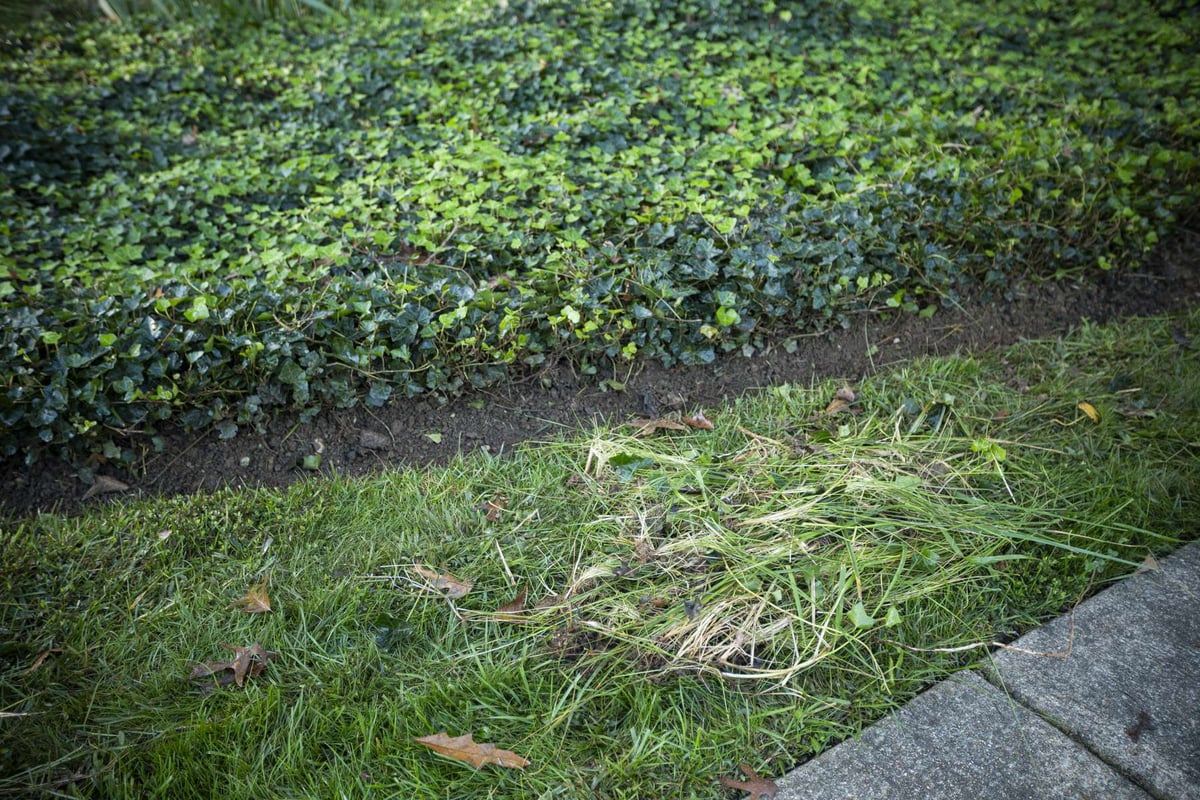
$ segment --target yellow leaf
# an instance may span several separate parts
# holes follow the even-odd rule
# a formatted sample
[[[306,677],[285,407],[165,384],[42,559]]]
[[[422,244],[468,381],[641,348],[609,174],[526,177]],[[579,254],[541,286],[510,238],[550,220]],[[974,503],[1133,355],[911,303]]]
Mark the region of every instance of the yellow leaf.
[[[1100,419],[1099,413],[1093,405],[1085,401],[1078,403],[1077,408],[1081,411],[1094,423],[1098,423]]]

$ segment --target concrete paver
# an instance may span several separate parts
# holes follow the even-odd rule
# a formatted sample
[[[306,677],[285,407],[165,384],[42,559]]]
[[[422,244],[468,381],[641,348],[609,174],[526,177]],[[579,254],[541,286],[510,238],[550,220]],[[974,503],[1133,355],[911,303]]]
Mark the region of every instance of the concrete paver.
[[[1160,799],[1200,800],[1200,541],[1163,560],[1158,569],[1137,574],[1082,604],[1075,612],[1072,643],[1069,616],[1061,618],[1024,636],[1015,645],[1038,653],[1071,649],[1068,658],[1054,658],[1007,650],[996,653],[987,676],[1024,705],[1040,714]]]
[[[883,721],[865,730],[860,740],[846,741],[779,780],[778,800],[926,800],[931,797],[952,800],[1046,800],[1053,798],[1132,800],[1146,800],[1150,797],[1053,727],[1015,703],[974,673],[963,673],[927,691]]]

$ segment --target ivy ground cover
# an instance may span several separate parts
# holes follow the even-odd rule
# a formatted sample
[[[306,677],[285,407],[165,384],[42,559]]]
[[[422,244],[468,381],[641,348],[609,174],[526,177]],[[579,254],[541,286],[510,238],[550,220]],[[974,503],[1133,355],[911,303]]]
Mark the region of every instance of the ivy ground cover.
[[[7,455],[48,446],[123,456],[167,420],[232,436],[275,406],[314,410],[481,385],[565,354],[589,372],[641,356],[694,364],[735,348],[751,352],[779,330],[837,324],[854,310],[890,307],[928,314],[972,283],[1001,291],[1017,278],[1130,267],[1197,202],[1200,20],[1188,3],[904,2],[725,2],[721,0],[533,0],[463,7],[442,3],[408,15],[366,15],[231,31],[195,22],[159,28],[48,25],[8,35],[0,60],[0,446]]]

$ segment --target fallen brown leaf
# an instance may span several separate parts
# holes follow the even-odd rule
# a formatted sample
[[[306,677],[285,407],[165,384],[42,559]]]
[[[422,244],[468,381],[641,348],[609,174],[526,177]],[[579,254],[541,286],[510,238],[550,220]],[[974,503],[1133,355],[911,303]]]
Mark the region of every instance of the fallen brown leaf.
[[[38,653],[30,667],[25,672],[26,676],[40,668],[51,655],[59,655],[63,652],[61,648],[49,648],[43,650]]]
[[[131,486],[115,478],[104,475],[96,475],[93,483],[83,495],[81,500],[87,500],[96,495],[100,494],[127,491]]]
[[[422,566],[416,565],[411,569],[429,582],[434,589],[445,593],[446,598],[457,599],[463,597],[473,588],[473,582],[459,579],[447,573],[440,573]]]
[[[501,513],[507,505],[508,499],[500,495],[496,496],[477,507],[479,511],[484,512],[487,520],[493,522],[498,520]]]
[[[527,594],[527,590],[523,588],[515,599],[502,605],[497,609],[497,613],[502,614],[517,614],[525,611],[525,602]]]
[[[684,431],[688,430],[688,426],[672,420],[660,418],[656,419],[642,418],[637,418],[625,424],[635,428],[634,437],[639,436],[652,434],[660,430],[667,430]]]
[[[188,680],[195,680],[207,677],[214,677],[217,686],[227,686],[232,683],[242,688],[246,677],[256,677],[262,674],[268,662],[276,657],[276,653],[265,650],[259,642],[246,647],[227,645],[221,646],[236,652],[232,661],[214,661],[194,665]]]
[[[836,392],[834,397],[827,406],[824,413],[827,415],[835,415],[849,408],[851,404],[855,402],[857,396],[849,386],[844,386]]]
[[[713,423],[705,417],[703,413],[697,413],[690,417],[684,417],[682,421],[688,426],[694,428],[707,431],[713,431],[714,427]]]
[[[824,412],[826,415],[833,416],[849,408],[849,403],[841,399],[835,398],[827,406]]]
[[[563,602],[563,597],[557,594],[550,594],[539,600],[535,605],[535,610],[544,610],[558,608]]]
[[[247,595],[230,603],[227,609],[237,608],[245,613],[268,613],[272,611],[271,603],[266,591],[266,579],[248,590]]]
[[[747,781],[739,781],[723,777],[718,779],[720,783],[728,788],[749,792],[745,800],[773,800],[778,792],[778,786],[772,781],[762,778],[752,768],[745,764],[738,765],[748,779]]]
[[[819,455],[827,454],[827,449],[819,444],[809,442],[801,438],[799,438],[793,442],[793,451],[798,454]]]
[[[477,769],[489,764],[493,764],[509,768],[522,769],[531,763],[523,757],[511,751],[499,749],[492,743],[474,743],[472,733],[456,737],[450,737],[443,731],[433,735],[414,739],[415,742],[422,744],[447,757],[464,762]]]

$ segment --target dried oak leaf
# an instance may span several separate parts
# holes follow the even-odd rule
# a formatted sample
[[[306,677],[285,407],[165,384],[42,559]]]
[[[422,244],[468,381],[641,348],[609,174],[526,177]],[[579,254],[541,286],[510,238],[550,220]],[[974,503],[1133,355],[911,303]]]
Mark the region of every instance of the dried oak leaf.
[[[752,768],[745,764],[740,764],[740,769],[747,776],[748,781],[739,781],[723,777],[718,779],[721,784],[729,788],[749,792],[745,800],[773,800],[778,792],[778,786],[772,781],[762,778]]]
[[[523,757],[511,751],[500,749],[489,743],[474,743],[472,733],[456,737],[449,737],[445,730],[433,735],[414,739],[415,742],[422,744],[447,757],[464,762],[477,769],[489,764],[510,768],[522,769],[531,763]]]
[[[259,642],[252,645],[243,647],[222,644],[222,647],[234,651],[235,657],[230,661],[213,661],[194,665],[188,680],[195,680],[214,676],[217,686],[228,686],[231,682],[241,688],[246,678],[259,676],[265,670],[267,663],[275,658],[278,654],[265,650]]]
[[[443,593],[450,599],[458,599],[468,594],[473,587],[473,582],[459,579],[447,573],[441,573],[415,564],[411,569],[427,581],[435,589]]]
[[[271,602],[266,591],[266,582],[265,580],[248,589],[247,595],[230,603],[227,609],[237,608],[245,613],[268,613],[272,612]]]

